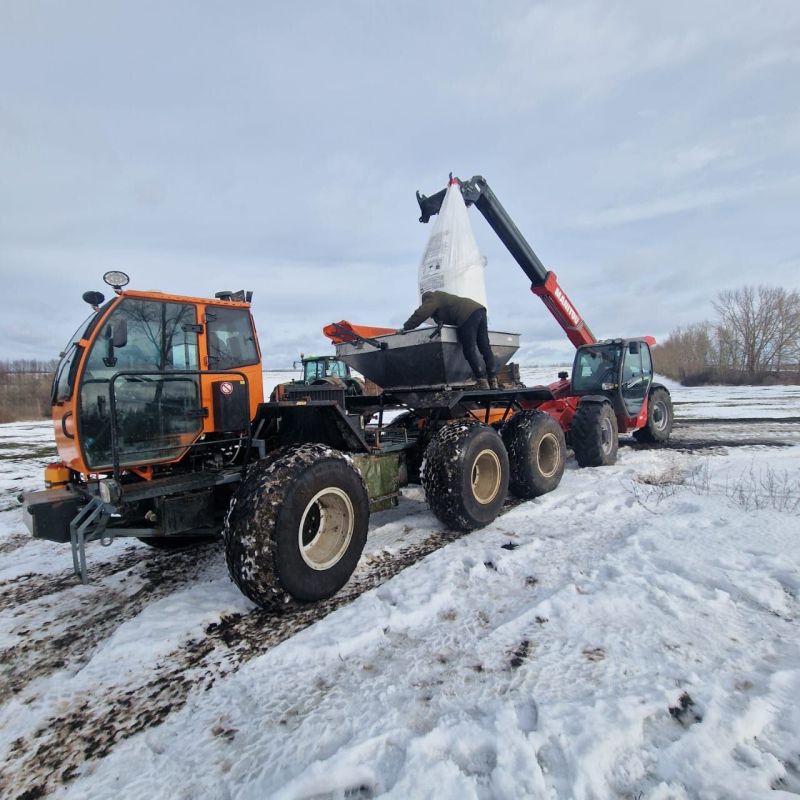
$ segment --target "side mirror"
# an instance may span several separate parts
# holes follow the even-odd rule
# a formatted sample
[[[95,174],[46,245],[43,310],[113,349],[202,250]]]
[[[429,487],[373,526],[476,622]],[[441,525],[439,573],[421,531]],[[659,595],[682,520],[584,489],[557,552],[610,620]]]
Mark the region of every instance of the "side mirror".
[[[116,324],[116,326],[113,330],[113,348],[119,348],[127,346],[127,321],[125,318],[121,318]]]
[[[101,292],[88,291],[82,294],[82,299],[91,306],[95,309],[101,305],[104,301],[104,296]]]
[[[638,355],[640,352],[640,342],[636,341],[632,341],[628,343],[628,350],[629,354],[634,355]]]
[[[121,318],[114,327],[110,324],[106,325],[104,332],[104,336],[106,340],[106,355],[103,359],[103,362],[106,367],[115,367],[117,363],[117,359],[114,355],[115,348],[124,347],[127,343],[127,321]]]

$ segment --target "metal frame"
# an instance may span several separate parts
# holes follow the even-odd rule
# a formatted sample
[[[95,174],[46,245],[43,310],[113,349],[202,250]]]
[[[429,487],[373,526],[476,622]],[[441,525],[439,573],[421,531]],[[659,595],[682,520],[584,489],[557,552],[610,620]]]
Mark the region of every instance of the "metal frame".
[[[97,497],[92,497],[89,501],[77,514],[70,523],[70,536],[74,574],[80,578],[82,584],[88,584],[88,575],[86,563],[85,548],[86,541],[92,541],[102,538],[111,515],[110,508]]]

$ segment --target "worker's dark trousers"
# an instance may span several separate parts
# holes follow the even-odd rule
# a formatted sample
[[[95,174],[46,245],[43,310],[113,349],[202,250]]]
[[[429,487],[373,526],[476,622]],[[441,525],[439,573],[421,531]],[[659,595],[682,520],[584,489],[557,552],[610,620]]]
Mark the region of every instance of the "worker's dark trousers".
[[[468,319],[457,328],[457,334],[465,356],[476,379],[487,378],[492,379],[495,375],[495,367],[493,354],[489,342],[486,310],[482,308],[472,313]]]

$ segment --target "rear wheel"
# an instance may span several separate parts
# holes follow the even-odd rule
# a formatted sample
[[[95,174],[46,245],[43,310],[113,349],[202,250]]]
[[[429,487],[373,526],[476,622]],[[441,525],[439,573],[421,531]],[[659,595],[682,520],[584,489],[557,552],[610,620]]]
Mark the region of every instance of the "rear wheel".
[[[570,429],[570,439],[578,465],[584,467],[606,466],[615,463],[618,449],[618,429],[616,417],[610,404],[605,402],[591,403],[582,402],[574,415]]]
[[[229,575],[246,596],[264,608],[278,608],[286,602],[287,595],[304,602],[317,601],[332,596],[346,583],[354,570],[365,544],[369,517],[369,499],[361,476],[344,454],[323,445],[314,444],[288,448],[253,466],[232,501],[224,533]]]
[[[668,440],[673,426],[674,414],[671,398],[666,389],[656,387],[648,396],[648,414],[645,426],[632,432],[635,439],[641,442],[664,442]]]
[[[500,435],[490,427],[478,423],[456,422],[444,426],[431,441],[426,449],[422,477],[422,484],[431,510],[450,529],[468,531],[486,526],[496,518],[505,501],[508,492],[509,470],[508,456]]]
[[[519,498],[530,499],[554,490],[560,482],[564,472],[566,447],[564,435],[560,425],[548,414],[533,409],[516,413],[502,429],[502,437],[508,453],[510,469],[509,490]]]

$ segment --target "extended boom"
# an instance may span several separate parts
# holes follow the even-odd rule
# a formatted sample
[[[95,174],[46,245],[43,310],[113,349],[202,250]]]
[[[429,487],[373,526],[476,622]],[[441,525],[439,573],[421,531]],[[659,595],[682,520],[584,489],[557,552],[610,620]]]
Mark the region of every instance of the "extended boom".
[[[531,292],[540,297],[576,348],[583,345],[596,343],[596,339],[559,284],[555,273],[546,269],[482,176],[474,176],[468,182],[450,178],[459,184],[466,204],[476,206],[531,281]],[[439,213],[446,191],[442,190],[429,197],[416,192],[421,211],[420,222],[427,223],[433,215]]]

